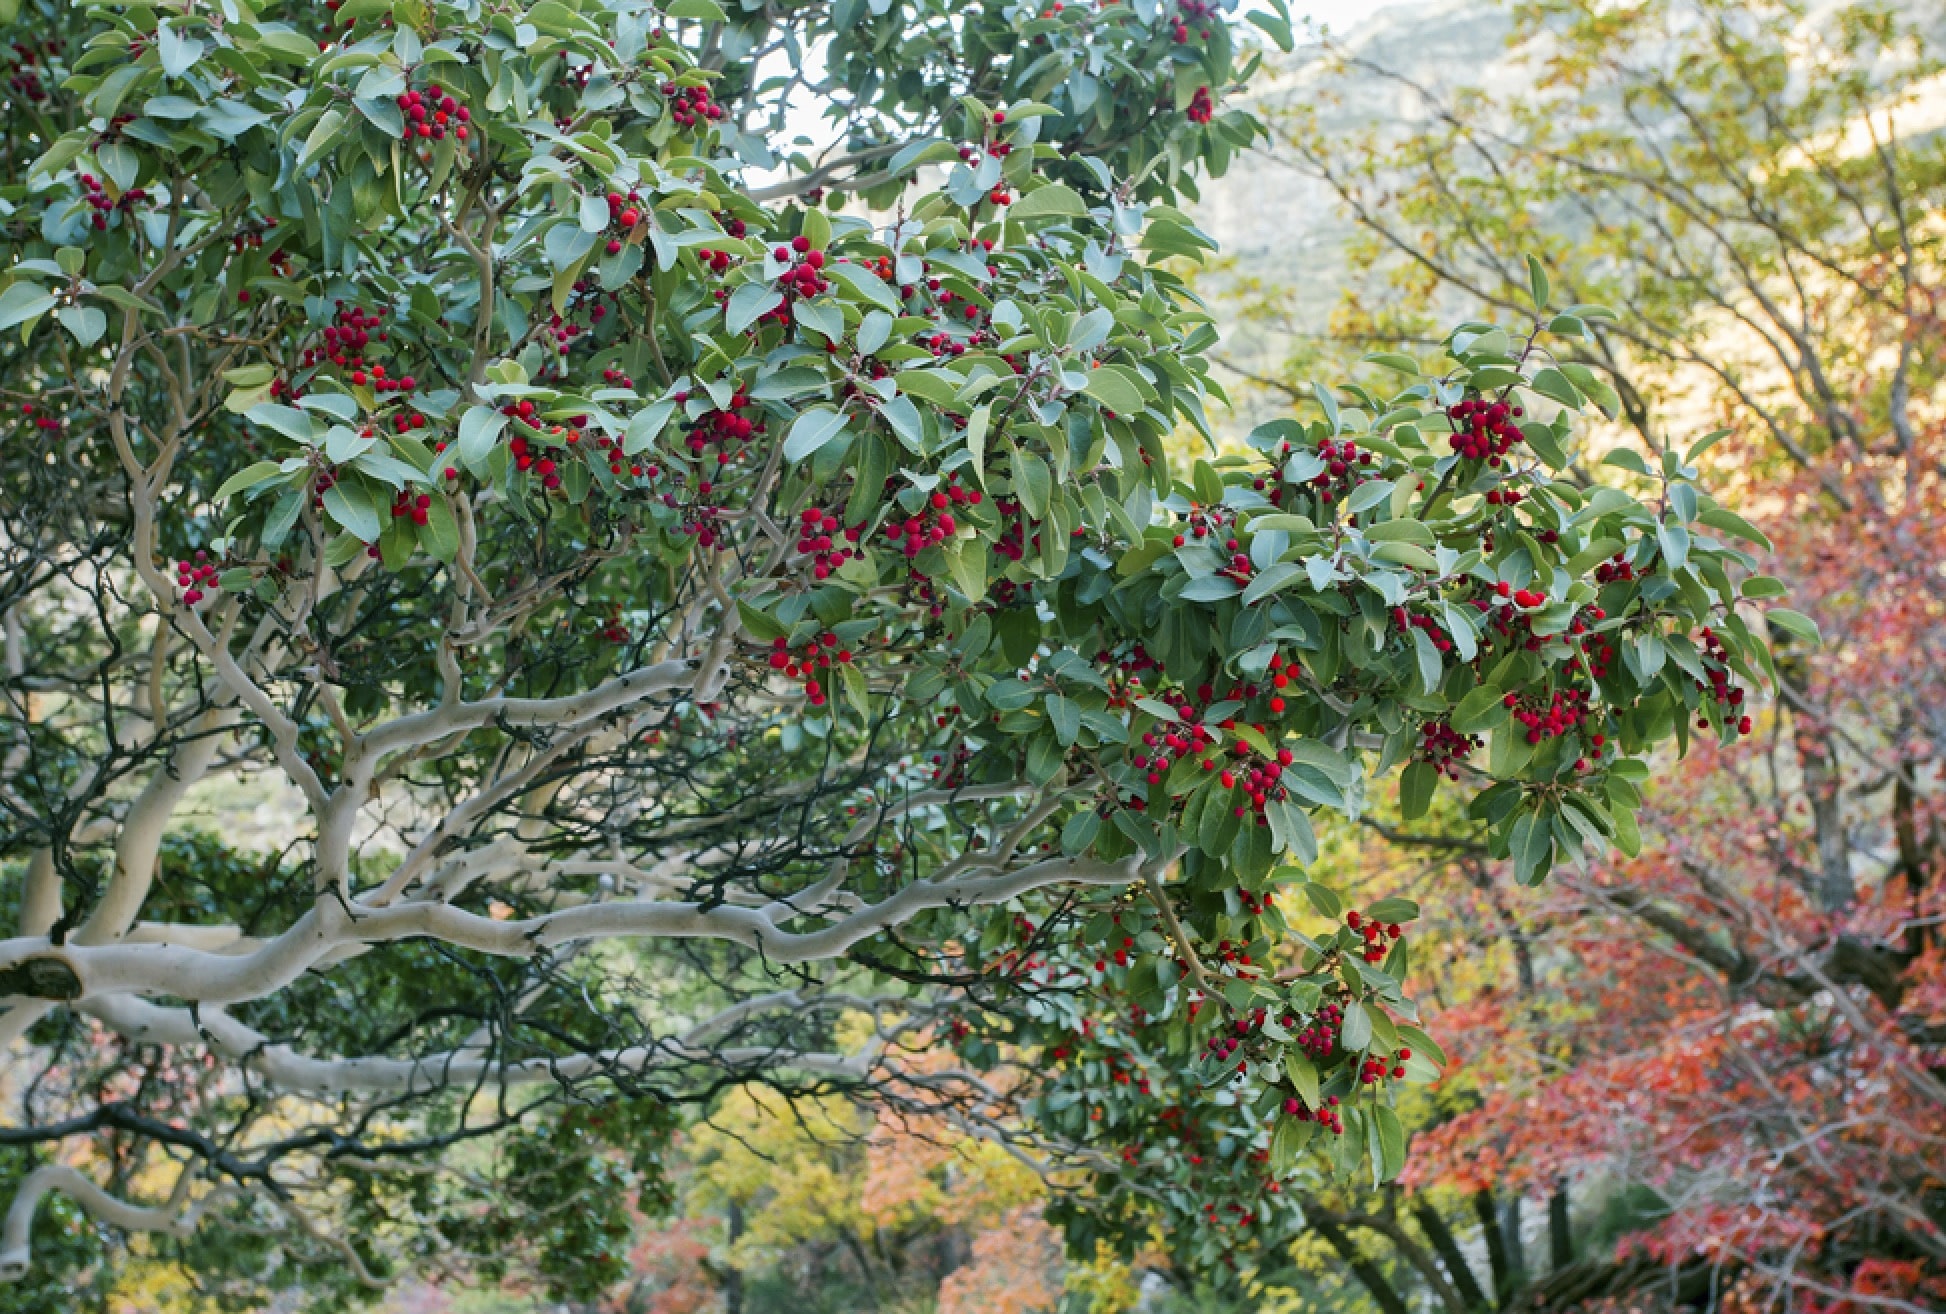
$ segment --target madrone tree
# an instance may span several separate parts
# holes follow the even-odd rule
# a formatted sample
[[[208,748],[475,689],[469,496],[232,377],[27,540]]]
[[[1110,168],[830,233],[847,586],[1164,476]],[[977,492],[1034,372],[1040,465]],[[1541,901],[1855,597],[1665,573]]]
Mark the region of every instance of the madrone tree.
[[[497,1273],[519,1264],[577,1297],[617,1277],[630,1191],[654,1207],[657,1147],[680,1112],[739,1082],[906,1105],[1063,1169],[1065,1218],[1078,1241],[1173,1222],[1182,1263],[1222,1271],[1316,1165],[1391,1175],[1405,1153],[1388,1090],[1439,1071],[1405,988],[1411,904],[1348,909],[1309,886],[1339,928],[1321,940],[1288,930],[1277,902],[1315,856],[1312,811],[1358,812],[1369,784],[1400,768],[1409,812],[1451,779],[1524,881],[1613,843],[1632,850],[1644,752],[1673,735],[1732,738],[1767,655],[1748,630],[1749,527],[1708,498],[1673,447],[1647,500],[1563,477],[1577,409],[1614,398],[1553,351],[1602,312],[1553,306],[1540,267],[1516,322],[1461,326],[1429,362],[1394,355],[1219,459],[1172,464],[1170,435],[1208,432],[1210,324],[1176,271],[1212,245],[1171,201],[1253,137],[1248,117],[1218,110],[1248,32],[1200,0],[1062,5],[554,0],[519,6],[338,0],[313,13],[7,1],[11,108],[0,131],[4,684],[0,818],[12,936],[0,944],[15,1189],[0,1238],[6,1275],[39,1281],[33,1241],[86,1257],[80,1212],[184,1259],[214,1287],[301,1282],[330,1297],[416,1265]],[[779,145],[809,103],[840,140],[815,159]]]

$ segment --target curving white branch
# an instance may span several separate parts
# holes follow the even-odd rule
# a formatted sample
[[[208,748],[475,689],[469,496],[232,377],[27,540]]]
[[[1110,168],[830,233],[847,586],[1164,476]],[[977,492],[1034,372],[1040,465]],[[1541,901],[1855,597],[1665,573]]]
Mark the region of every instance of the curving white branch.
[[[53,945],[46,936],[22,936],[0,942],[0,972],[23,967],[64,968],[74,978],[69,998],[87,1000],[118,993],[174,996],[203,1003],[236,1003],[263,997],[287,985],[335,951],[423,937],[497,956],[528,957],[580,942],[635,938],[714,939],[742,945],[776,964],[793,964],[837,958],[861,941],[929,910],[996,904],[1040,888],[1066,884],[1104,886],[1131,884],[1144,879],[1146,865],[1139,855],[1112,862],[1056,856],[1014,870],[919,881],[815,930],[792,931],[779,924],[799,915],[783,904],[760,909],[682,901],[619,901],[583,905],[520,920],[498,921],[444,904],[410,903],[364,912],[350,912],[329,898],[319,900],[287,930],[246,954],[222,954],[171,944]]]
[[[192,1235],[205,1212],[228,1193],[220,1188],[191,1203],[188,1196],[196,1175],[195,1165],[183,1169],[167,1202],[158,1206],[133,1205],[108,1193],[73,1168],[62,1163],[37,1167],[22,1181],[0,1226],[0,1282],[20,1281],[31,1267],[31,1227],[40,1202],[51,1191],[59,1191],[77,1202],[92,1215],[127,1231],[165,1232],[182,1240]]]
[[[122,995],[84,1003],[82,1009],[130,1040],[183,1047],[205,1045],[277,1089],[292,1094],[341,1094],[354,1093],[423,1094],[447,1088],[480,1084],[510,1087],[552,1082],[563,1084],[605,1076],[642,1076],[657,1068],[707,1061],[734,1067],[864,1080],[884,1049],[877,1043],[849,1056],[772,1046],[710,1047],[710,1042],[762,1012],[855,1007],[867,1010],[882,1002],[839,995],[806,998],[791,990],[758,996],[723,1009],[678,1036],[654,1042],[566,1056],[510,1061],[492,1058],[471,1046],[414,1058],[358,1057],[319,1058],[277,1042],[215,1007],[195,1013]]]

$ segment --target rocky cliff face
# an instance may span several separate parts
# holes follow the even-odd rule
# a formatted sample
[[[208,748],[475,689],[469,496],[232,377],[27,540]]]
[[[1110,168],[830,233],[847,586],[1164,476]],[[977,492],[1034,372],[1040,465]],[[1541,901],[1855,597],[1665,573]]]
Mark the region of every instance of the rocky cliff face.
[[[1202,282],[1224,324],[1227,359],[1249,370],[1272,373],[1283,358],[1289,330],[1308,332],[1322,329],[1348,273],[1343,247],[1352,229],[1328,186],[1308,173],[1290,151],[1272,146],[1236,163],[1224,177],[1204,184],[1202,199],[1190,208],[1202,226],[1220,241],[1225,265]],[[1442,93],[1466,85],[1503,86],[1526,75],[1506,49],[1510,23],[1503,6],[1490,0],[1409,0],[1376,9],[1352,24],[1333,24],[1329,39],[1373,69],[1330,79],[1329,98],[1321,94],[1323,47],[1314,40],[1281,60],[1254,97],[1260,111],[1273,116],[1284,107],[1309,103],[1327,128],[1359,132],[1376,125],[1408,124],[1426,114],[1424,99],[1408,82]],[[1284,325],[1241,320],[1227,296],[1251,281],[1283,288]],[[1245,429],[1281,408],[1268,398],[1239,396],[1238,412],[1225,427]]]

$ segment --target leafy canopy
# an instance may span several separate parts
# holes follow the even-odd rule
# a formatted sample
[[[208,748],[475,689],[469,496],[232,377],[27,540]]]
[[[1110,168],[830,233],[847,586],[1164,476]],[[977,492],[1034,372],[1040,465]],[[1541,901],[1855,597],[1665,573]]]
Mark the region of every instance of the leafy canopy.
[[[1644,496],[1563,478],[1580,409],[1615,404],[1600,378],[1552,352],[1604,312],[1554,305],[1538,265],[1522,323],[1462,325],[1428,363],[1395,355],[1219,459],[1175,462],[1174,438],[1210,435],[1212,325],[1182,275],[1214,245],[1172,200],[1251,141],[1254,123],[1216,104],[1240,74],[1229,18],[1203,2],[1023,7],[849,2],[788,8],[545,0],[522,12],[413,0],[344,0],[318,15],[24,3],[31,96],[0,137],[0,360],[16,433],[3,455],[17,691],[60,680],[58,706],[9,702],[7,851],[32,885],[0,969],[24,1019],[82,1013],[114,1031],[208,1052],[270,1097],[182,1100],[231,1147],[176,1137],[169,1146],[234,1191],[215,1223],[276,1212],[253,1165],[290,1161],[326,1201],[346,1146],[412,1129],[425,1155],[555,1118],[503,1150],[515,1166],[579,1140],[562,1101],[707,1101],[727,1083],[856,1090],[990,1120],[993,1092],[904,1062],[915,1036],[1016,1074],[1007,1133],[1103,1173],[1070,1213],[1083,1238],[1160,1206],[1185,1223],[1185,1262],[1216,1264],[1321,1128],[1324,1166],[1394,1175],[1405,1150],[1389,1087],[1438,1073],[1405,987],[1407,902],[1345,910],[1325,887],[1303,887],[1335,932],[1296,934],[1275,901],[1316,857],[1313,812],[1358,813],[1372,783],[1399,768],[1410,815],[1451,779],[1524,881],[1635,835],[1643,755],[1670,736],[1739,734],[1739,690],[1769,659],[1739,614],[1759,534],[1697,487],[1690,457],[1611,458]],[[271,772],[292,792],[300,879],[190,908],[151,892],[157,843],[188,781]],[[827,158],[779,158],[792,81],[768,72],[820,49],[814,87],[844,139]],[[1072,1045],[1139,1032],[1155,1078]],[[280,1092],[344,1097],[285,1109],[331,1134],[293,1137],[272,1126]],[[168,926],[243,929],[234,953],[199,935],[133,930],[167,906]],[[863,1050],[837,1051],[840,1013],[875,1019]],[[360,1232],[364,1263],[393,1263],[384,1229]],[[559,1245],[613,1246],[598,1219]],[[536,1266],[560,1284],[579,1262],[556,1253]],[[485,1123],[467,1092],[503,1091]]]

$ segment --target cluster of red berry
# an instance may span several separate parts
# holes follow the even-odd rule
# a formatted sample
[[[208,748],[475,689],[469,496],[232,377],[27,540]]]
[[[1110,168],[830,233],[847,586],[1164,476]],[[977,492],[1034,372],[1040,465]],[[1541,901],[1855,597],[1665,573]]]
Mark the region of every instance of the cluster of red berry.
[[[632,190],[625,197],[622,193],[611,191],[606,194],[605,199],[610,218],[610,225],[618,230],[619,235],[610,237],[605,246],[606,253],[611,256],[619,253],[623,246],[623,241],[635,228],[641,218],[638,194]]]
[[[1276,890],[1268,890],[1259,895],[1254,895],[1248,890],[1239,888],[1237,892],[1240,905],[1247,916],[1259,916],[1274,909],[1276,901]]]
[[[78,177],[85,190],[84,203],[96,212],[91,217],[92,226],[98,231],[107,229],[109,216],[116,211],[131,213],[134,206],[150,199],[145,189],[138,187],[130,188],[117,199],[111,200],[101,182],[93,174],[83,173]]]
[[[1436,650],[1442,654],[1451,651],[1453,643],[1446,631],[1430,615],[1410,612],[1404,607],[1393,608],[1392,616],[1394,623],[1403,631],[1418,629],[1425,632]]]
[[[1369,1085],[1382,1081],[1388,1074],[1395,1079],[1405,1076],[1403,1060],[1410,1057],[1410,1050],[1400,1050],[1396,1056],[1396,1062],[1377,1056],[1370,1056],[1361,1063],[1359,1073],[1359,1082]]]
[[[856,546],[863,532],[863,526],[843,527],[839,518],[831,512],[811,506],[801,513],[797,551],[811,559],[813,577],[821,581],[827,578],[858,552]]]
[[[239,254],[246,250],[262,249],[264,232],[277,226],[278,220],[273,216],[251,224],[249,228],[232,236],[231,243],[233,252]],[[272,256],[273,261],[286,253],[276,252]]]
[[[1226,791],[1242,788],[1247,802],[1234,804],[1234,815],[1240,818],[1251,812],[1257,813],[1259,826],[1268,824],[1263,817],[1268,801],[1285,799],[1287,792],[1281,781],[1281,767],[1291,765],[1294,756],[1289,749],[1278,749],[1275,762],[1264,758],[1239,737],[1231,746],[1229,752],[1240,761],[1219,771],[1219,782]],[[1205,758],[1202,765],[1205,771],[1213,769],[1214,758]],[[1234,722],[1224,722],[1226,728],[1233,728]]]
[[[1521,407],[1484,399],[1467,399],[1449,407],[1446,413],[1454,428],[1451,440],[1452,450],[1464,459],[1483,460],[1490,466],[1499,467],[1503,456],[1516,443],[1524,441],[1524,435],[1512,421],[1524,413]]]
[[[465,141],[469,135],[470,110],[437,84],[429,84],[423,91],[409,90],[397,97],[397,105],[406,121],[405,132],[407,138],[443,140],[450,130],[458,140]]]
[[[208,553],[198,549],[194,554],[193,561],[177,561],[176,566],[177,586],[183,590],[182,599],[185,604],[194,606],[206,596],[204,589],[215,587],[219,572],[218,567],[208,561]]]
[[[1255,1048],[1251,1041],[1259,1035],[1268,1015],[1266,1008],[1259,1006],[1237,1017],[1228,1031],[1220,1030],[1211,1035],[1205,1044],[1214,1059],[1227,1062],[1248,1046]],[[1286,1017],[1283,1021],[1287,1027],[1296,1019]],[[1242,1072],[1246,1063],[1238,1062],[1238,1070]]]
[[[584,280],[577,280],[572,284],[567,317],[558,312],[552,313],[545,331],[554,341],[557,356],[567,356],[575,342],[583,333],[588,332],[607,315],[607,307],[599,301],[599,294]],[[586,326],[571,318],[574,311],[586,309],[590,321]],[[561,377],[560,372],[543,369],[543,377]]]
[[[965,488],[959,481],[959,473],[949,476],[948,484],[929,495],[923,509],[901,522],[895,517],[887,520],[883,528],[884,537],[899,548],[907,559],[916,558],[926,546],[942,543],[957,531],[957,522],[951,511],[952,507],[969,504],[978,505],[984,498],[979,490]]]
[[[849,664],[854,656],[849,649],[841,648],[836,634],[827,631],[815,637],[794,653],[789,648],[787,640],[781,637],[773,641],[769,662],[770,667],[788,677],[801,680],[809,703],[813,706],[824,706],[828,696],[817,674],[835,664]]]
[[[668,100],[672,120],[680,127],[689,128],[721,120],[725,112],[720,104],[713,101],[706,86],[699,85],[682,87],[673,82],[663,82],[660,90]]]
[[[1185,112],[1188,121],[1199,124],[1207,124],[1212,120],[1214,107],[1209,88],[1204,86],[1198,88]]]
[[[539,477],[544,488],[551,490],[559,487],[561,480],[555,461],[544,452],[537,455],[527,433],[517,428],[509,441],[509,450],[519,471],[533,473]],[[537,408],[531,399],[523,399],[503,405],[502,412],[539,437],[541,429],[535,419]]]
[[[394,379],[387,378],[387,366],[368,361],[367,352],[373,343],[389,342],[389,332],[382,328],[385,311],[368,311],[356,304],[348,305],[341,299],[334,303],[333,321],[320,332],[321,343],[307,348],[300,355],[299,368],[310,369],[328,363],[342,371],[349,382],[360,386],[370,384],[379,392],[409,391],[416,386],[416,379],[409,375]]]
[[[1211,0],[1179,0],[1177,13],[1171,16],[1171,41],[1177,45],[1186,44],[1190,37],[1190,23],[1205,23],[1218,12],[1218,5]],[[1199,27],[1197,31],[1201,39],[1208,40],[1211,34],[1207,27]]]
[[[1145,732],[1142,737],[1143,747],[1154,750],[1153,754],[1138,752],[1129,759],[1137,769],[1146,770],[1147,784],[1160,785],[1177,759],[1204,752],[1212,742],[1213,736],[1207,727],[1192,722],[1179,731],[1175,729]]]
[[[1577,730],[1591,718],[1590,693],[1576,686],[1553,691],[1543,704],[1537,695],[1528,706],[1519,694],[1508,693],[1502,703],[1511,710],[1516,721],[1527,728],[1526,740],[1530,744],[1538,744],[1548,739],[1558,738]]]
[[[1142,672],[1161,668],[1138,643],[1129,655],[1118,660],[1106,650],[1097,654],[1096,664],[1103,667],[1108,687],[1107,707],[1111,710],[1126,710],[1134,699],[1144,696]]]
[[[1371,452],[1360,449],[1352,439],[1339,440],[1325,439],[1318,445],[1317,454],[1326,467],[1307,481],[1307,486],[1312,489],[1320,504],[1328,506],[1364,483],[1374,459]]]
[[[763,434],[768,426],[736,412],[751,407],[751,398],[740,390],[731,396],[728,406],[703,413],[685,426],[684,444],[693,456],[701,458],[712,445],[716,448],[714,464],[720,468],[733,462],[753,436]],[[706,468],[700,472],[699,493],[707,496],[713,489]],[[674,399],[679,405],[687,402],[690,394],[685,390],[675,394]]]
[[[1719,707],[1725,709],[1725,719],[1737,735],[1749,735],[1753,722],[1747,714],[1736,714],[1734,710],[1743,706],[1745,690],[1730,683],[1727,652],[1720,639],[1711,628],[1705,627],[1700,631],[1705,647],[1704,655],[1705,672],[1709,680],[1709,693]],[[1697,729],[1708,729],[1708,721],[1699,717]],[[1697,689],[1703,690],[1704,684],[1698,680]],[[1730,715],[1736,715],[1736,719],[1731,722]]]
[[[1620,581],[1634,581],[1637,577],[1635,569],[1626,559],[1626,552],[1616,552],[1613,558],[1598,565],[1594,573],[1597,583],[1604,584]]]
[[[1333,1002],[1323,1003],[1305,1026],[1292,1029],[1293,1041],[1312,1060],[1323,1061],[1331,1056],[1337,1044],[1343,1018],[1342,1006]]]
[[[390,512],[394,519],[407,518],[416,526],[424,526],[428,523],[431,498],[429,494],[420,493],[415,496],[410,490],[401,490],[396,496]]]
[[[618,644],[627,642],[632,636],[621,620],[621,608],[619,602],[609,606],[598,634],[605,641]]]
[[[42,53],[27,43],[16,41],[9,44],[13,55],[9,61],[8,89],[26,101],[37,103],[47,99],[47,92],[40,79],[36,65]],[[58,41],[48,41],[43,48],[46,55],[58,55],[62,48]]]
[[[1346,912],[1345,921],[1347,926],[1360,934],[1365,943],[1362,956],[1366,962],[1375,964],[1382,962],[1391,946],[1387,941],[1395,944],[1403,939],[1403,930],[1397,923],[1382,923],[1368,918],[1356,910]]]
[[[1219,505],[1208,507],[1194,506],[1186,513],[1184,529],[1189,533],[1178,532],[1172,537],[1173,546],[1179,548],[1185,546],[1189,538],[1204,539],[1234,523],[1235,511]],[[1236,546],[1235,538],[1227,538],[1226,545],[1227,550],[1234,550]]]
[[[35,407],[32,403],[23,403],[21,407],[21,414],[31,419],[34,428],[43,431],[57,431],[61,429],[63,421],[50,415],[38,414]]]
[[[1344,1131],[1342,1116],[1338,1109],[1339,1096],[1324,1096],[1324,1106],[1316,1110],[1312,1110],[1296,1097],[1286,1098],[1283,1111],[1301,1122],[1315,1121],[1326,1130],[1337,1135],[1342,1135]],[[1272,1182],[1268,1189],[1275,1191],[1278,1185]]]
[[[655,479],[662,474],[659,465],[652,463],[645,465],[638,460],[630,460],[625,454],[622,444],[606,434],[596,434],[594,444],[601,458],[606,459],[611,476],[620,479],[625,473],[628,477]]]
[[[820,273],[827,261],[823,250],[814,249],[809,238],[800,234],[785,244],[775,247],[771,253],[774,260],[787,266],[777,281],[785,300],[760,319],[758,323],[773,322],[788,325],[792,320],[791,306],[795,300],[812,298],[830,289],[830,282]]]
[[[964,743],[955,744],[950,754],[933,754],[931,758],[932,770],[930,778],[932,783],[943,788],[956,788],[965,783],[965,770],[972,760],[972,749]]]
[[[1130,959],[1129,952],[1134,946],[1134,938],[1129,936],[1124,936],[1119,945],[1115,948],[1110,956],[1116,966],[1124,967],[1128,966]],[[1105,973],[1108,965],[1108,959],[1098,959],[1094,964],[1096,973]]]
[[[1477,736],[1462,734],[1453,729],[1448,721],[1441,719],[1427,722],[1422,726],[1422,742],[1419,754],[1420,759],[1432,765],[1437,772],[1455,780],[1459,779],[1459,765],[1475,750],[1483,746],[1484,741]]]

